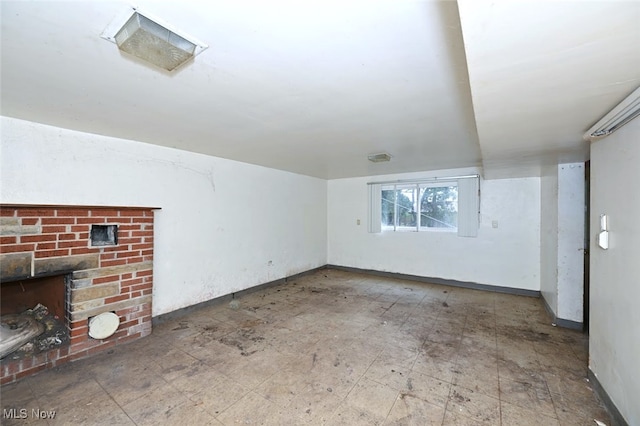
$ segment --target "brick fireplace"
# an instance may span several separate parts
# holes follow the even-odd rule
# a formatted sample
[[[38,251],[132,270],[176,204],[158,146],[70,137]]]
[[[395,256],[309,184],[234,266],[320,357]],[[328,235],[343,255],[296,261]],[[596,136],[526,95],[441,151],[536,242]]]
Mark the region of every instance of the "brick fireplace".
[[[149,335],[152,329],[151,312],[153,281],[153,230],[154,208],[129,207],[51,206],[0,205],[0,279],[2,295],[2,314],[20,314],[22,309],[38,303],[45,305],[68,332],[67,343],[32,355],[18,358],[14,352],[0,360],[1,383],[6,384],[45,369],[70,361],[86,357],[117,345]],[[92,318],[105,312],[114,312],[121,322],[114,334],[101,340],[89,337],[89,323]]]

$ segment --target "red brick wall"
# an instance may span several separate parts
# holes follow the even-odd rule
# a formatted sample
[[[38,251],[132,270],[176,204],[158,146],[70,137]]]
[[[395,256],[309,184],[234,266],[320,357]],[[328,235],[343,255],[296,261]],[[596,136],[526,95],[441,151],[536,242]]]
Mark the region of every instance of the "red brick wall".
[[[31,374],[67,361],[86,357],[121,343],[143,337],[151,333],[151,301],[153,285],[153,208],[51,206],[0,206],[0,277],[4,281],[27,280],[34,277],[58,274],[70,274],[66,303],[67,309],[65,321],[70,330],[71,340],[69,347],[57,348],[30,358],[19,360],[1,360],[1,384],[9,383]],[[88,336],[88,322],[90,318],[103,312],[114,312],[120,317],[120,325],[115,334],[105,340],[95,340]],[[90,225],[118,225],[118,243],[114,246],[90,246]]]

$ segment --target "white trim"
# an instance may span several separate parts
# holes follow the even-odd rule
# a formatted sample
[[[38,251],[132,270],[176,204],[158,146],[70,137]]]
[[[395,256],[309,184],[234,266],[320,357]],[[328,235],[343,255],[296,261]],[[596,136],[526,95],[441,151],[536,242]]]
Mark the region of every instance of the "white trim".
[[[451,176],[443,177],[424,178],[414,179],[396,180],[386,181],[372,182],[368,182],[367,185],[375,185],[408,184],[412,184],[430,182],[437,182],[452,181],[454,182],[461,179],[470,179],[474,178],[479,179],[479,174],[474,174],[470,175]]]
[[[469,180],[458,180],[458,236],[463,237],[477,237],[479,224],[479,179]]]
[[[381,196],[381,185],[370,185],[368,188],[368,199],[369,203],[368,214],[368,233],[380,233],[382,228],[381,217],[381,205],[382,201]]]

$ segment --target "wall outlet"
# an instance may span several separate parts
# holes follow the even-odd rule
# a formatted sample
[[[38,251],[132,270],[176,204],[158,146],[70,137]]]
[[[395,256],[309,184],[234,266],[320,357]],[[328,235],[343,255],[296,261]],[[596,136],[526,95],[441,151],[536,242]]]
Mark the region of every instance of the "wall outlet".
[[[498,222],[497,220],[493,220],[492,223],[492,228],[498,228]]]

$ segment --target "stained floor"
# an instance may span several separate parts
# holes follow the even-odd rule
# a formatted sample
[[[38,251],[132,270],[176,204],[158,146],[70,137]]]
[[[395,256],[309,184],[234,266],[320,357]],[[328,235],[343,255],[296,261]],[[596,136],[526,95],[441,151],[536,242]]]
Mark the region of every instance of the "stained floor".
[[[165,424],[218,425],[250,424],[279,425],[325,424],[330,425],[594,425],[594,418],[611,425],[610,418],[587,382],[587,336],[580,332],[552,327],[540,299],[369,276],[334,270],[325,270],[241,297],[236,310],[227,303],[206,307],[155,326],[153,335],[105,353],[42,373],[1,389],[3,415],[2,424],[62,424],[149,425]],[[26,410],[27,419],[11,420],[6,415],[9,409]],[[54,419],[34,419],[32,410],[55,411]]]

